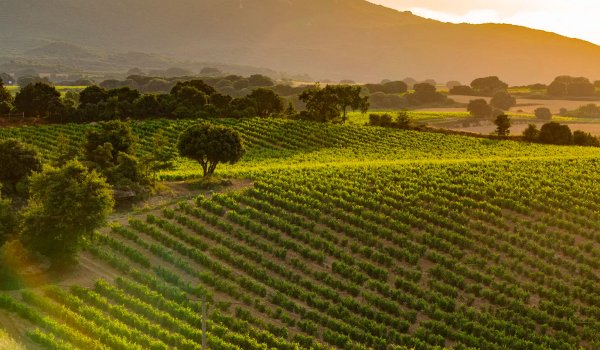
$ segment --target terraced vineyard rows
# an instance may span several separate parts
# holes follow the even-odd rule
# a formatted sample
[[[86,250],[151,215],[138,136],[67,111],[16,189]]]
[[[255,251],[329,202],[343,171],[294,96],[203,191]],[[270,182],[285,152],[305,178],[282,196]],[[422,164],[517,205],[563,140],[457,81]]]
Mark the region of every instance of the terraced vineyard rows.
[[[28,337],[48,349],[200,349],[200,298],[205,295],[209,301],[208,340],[210,349],[400,349],[404,346],[417,349],[453,348],[510,349],[594,349],[600,347],[600,192],[596,189],[600,176],[599,152],[595,149],[532,145],[380,129],[254,119],[218,121],[238,128],[251,148],[243,163],[224,169],[226,174],[251,178],[254,186],[243,191],[207,196],[165,207],[157,212],[137,215],[98,233],[86,250],[122,274],[115,281],[99,279],[93,287],[51,287],[10,296],[0,293],[0,308],[21,316],[32,324]],[[75,138],[85,126],[67,126],[51,128],[2,130],[3,136],[14,135],[51,145],[54,136],[61,132]],[[136,131],[144,141],[160,126],[173,138],[190,122],[154,121],[136,125]],[[182,161],[176,170],[162,174],[167,180],[196,176],[197,167]]]

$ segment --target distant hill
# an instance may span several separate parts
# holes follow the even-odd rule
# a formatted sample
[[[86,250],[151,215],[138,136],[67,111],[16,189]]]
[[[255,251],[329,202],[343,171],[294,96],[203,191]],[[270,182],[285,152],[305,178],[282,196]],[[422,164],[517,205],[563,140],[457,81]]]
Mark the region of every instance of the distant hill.
[[[409,76],[419,79],[432,78],[441,81],[455,79],[466,81],[485,75],[498,75],[512,84],[547,82],[559,74],[580,75],[600,80],[600,47],[584,41],[518,26],[491,24],[479,25],[443,23],[418,17],[408,12],[400,12],[360,0],[179,0],[167,2],[160,0],[3,0],[0,4],[0,52],[35,57],[41,51],[32,49],[42,47],[52,55],[57,42],[114,52],[145,52],[183,60],[219,62],[231,64],[258,66],[293,73],[307,73],[316,78],[351,79],[362,81],[377,81],[384,78],[403,78]],[[81,55],[86,53],[61,44],[66,51]]]

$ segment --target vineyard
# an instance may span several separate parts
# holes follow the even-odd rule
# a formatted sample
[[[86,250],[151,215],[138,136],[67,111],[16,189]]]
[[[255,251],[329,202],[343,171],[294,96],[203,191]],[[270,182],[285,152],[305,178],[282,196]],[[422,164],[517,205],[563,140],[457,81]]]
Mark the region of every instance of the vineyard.
[[[240,163],[219,168],[218,173],[225,177],[250,179],[253,185],[237,192],[209,193],[147,212],[133,213],[96,233],[86,246],[86,254],[119,277],[99,278],[90,284],[51,285],[0,294],[0,329],[17,319],[21,327],[13,327],[11,336],[34,349],[201,349],[201,299],[207,298],[207,345],[211,349],[595,349],[600,348],[600,196],[600,149],[550,146],[351,125],[330,125],[270,119],[214,120],[239,130],[249,150]],[[63,125],[0,129],[0,138],[16,137],[37,146],[48,161],[53,159],[60,133],[77,145],[91,125]],[[140,140],[139,154],[149,151],[153,134],[162,129],[171,140],[194,121],[157,120],[133,123],[133,128]],[[179,159],[175,169],[159,173],[163,181],[180,181],[199,177],[198,165]]]

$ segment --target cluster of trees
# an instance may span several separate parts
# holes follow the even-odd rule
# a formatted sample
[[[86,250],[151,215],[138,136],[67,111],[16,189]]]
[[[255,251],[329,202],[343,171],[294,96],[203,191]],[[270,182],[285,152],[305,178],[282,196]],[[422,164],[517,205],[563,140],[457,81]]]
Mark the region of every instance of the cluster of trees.
[[[464,85],[455,85],[449,90],[450,94],[455,95],[480,96],[486,96],[491,97],[498,92],[505,91],[508,89],[508,84],[502,81],[496,76],[488,76],[490,77],[477,78],[471,82],[470,86]]]
[[[443,105],[454,102],[447,98],[447,96],[437,91],[436,85],[429,82],[415,83],[412,86],[415,92],[407,93],[408,85],[402,81],[390,81],[390,82],[379,84],[368,84],[363,87],[370,93],[370,103],[374,108],[381,109],[400,109],[412,106],[431,105]]]
[[[284,100],[271,89],[257,88],[244,97],[234,98],[217,92],[214,88],[199,79],[175,83],[169,94],[142,94],[137,90],[126,87],[107,89],[97,86],[89,86],[78,94],[71,93],[63,97],[53,86],[43,83],[37,83],[25,86],[17,94],[14,100],[5,88],[0,88],[0,113],[4,109],[7,113],[12,110],[25,113],[25,117],[47,118],[59,122],[85,122],[117,119],[166,117],[185,118],[202,118],[220,116],[238,118],[259,116],[266,117],[278,115],[286,111]],[[292,114],[296,111],[292,108],[287,111]]]
[[[125,87],[137,90],[143,93],[165,93],[170,91],[178,83],[193,80],[199,80],[198,78],[189,76],[187,71],[177,71],[176,69],[168,72],[161,76],[149,76],[145,75],[140,71],[132,70],[125,80],[108,79],[100,83],[99,86],[105,89],[113,89]],[[245,96],[253,90],[260,87],[277,88],[285,87],[287,85],[276,85],[272,79],[266,76],[259,74],[252,75],[248,77],[244,77],[236,75],[232,75],[222,76],[220,73],[213,77],[208,70],[201,75],[203,75],[201,79],[208,85],[212,87],[220,93],[236,97]]]
[[[516,105],[516,98],[507,91],[508,85],[495,76],[490,77],[476,79],[472,82],[470,87],[458,86],[451,89],[450,94],[459,93],[468,95],[491,96],[489,103],[484,99],[474,99],[469,102],[467,109],[474,118],[481,119],[496,117],[502,115],[508,110]],[[471,93],[465,93],[468,91],[457,91],[460,90],[466,90],[467,88],[471,90]]]
[[[555,97],[564,97],[568,96],[577,97],[593,96],[595,93],[595,86],[589,79],[582,77],[558,76],[547,88],[547,95]]]
[[[0,246],[13,237],[18,237],[22,243],[33,251],[43,253],[55,262],[68,263],[70,258],[86,235],[91,234],[96,228],[104,223],[114,204],[113,194],[110,186],[101,175],[75,160],[69,161],[58,167],[47,166],[43,168],[41,160],[36,150],[18,140],[8,139],[0,142],[0,161],[4,165],[0,169],[0,178],[2,193],[7,199],[0,199]],[[17,212],[18,204],[12,204],[13,200],[27,203]]]
[[[348,109],[355,110],[359,110],[365,114],[368,110],[370,105],[368,96],[362,96],[362,90],[360,86],[342,85],[327,85],[324,89],[317,85],[313,87],[305,90],[300,94],[299,99],[306,104],[306,110],[299,113],[297,117],[301,119],[325,122],[331,121],[344,123],[347,119],[347,115]]]
[[[537,142],[546,144],[561,145],[576,145],[583,146],[600,147],[600,140],[589,133],[584,132],[579,130],[572,132],[568,125],[564,125],[554,122],[550,122],[543,125],[539,130],[535,124],[529,124],[528,128],[523,133],[523,138],[529,142]]]
[[[160,132],[155,135],[152,153],[139,160],[134,153],[136,139],[129,124],[119,121],[108,121],[100,124],[99,128],[88,131],[80,157],[77,152],[56,155],[53,164],[43,165],[37,151],[30,146],[14,139],[0,141],[0,202],[0,246],[16,237],[30,251],[42,254],[50,259],[54,265],[59,267],[72,262],[84,240],[92,235],[93,231],[104,224],[119,199],[135,197],[149,187],[148,172],[156,171],[171,166],[176,153]],[[240,160],[245,151],[240,133],[230,128],[201,123],[182,132],[177,146],[180,155],[198,161],[204,170],[204,176],[211,176],[219,163],[234,163]],[[0,280],[8,276],[0,271]],[[13,199],[21,204],[13,204]]]
[[[368,125],[373,126],[389,127],[393,128],[404,129],[412,129],[412,121],[407,112],[403,111],[397,113],[395,117],[389,113],[377,114],[373,113],[369,114],[369,121]]]

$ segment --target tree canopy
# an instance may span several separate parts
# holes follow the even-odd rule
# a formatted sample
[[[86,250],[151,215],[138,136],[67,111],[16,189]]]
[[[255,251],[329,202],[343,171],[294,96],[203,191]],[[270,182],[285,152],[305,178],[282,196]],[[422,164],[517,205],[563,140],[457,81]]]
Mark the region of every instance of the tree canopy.
[[[205,124],[194,125],[187,129],[180,135],[177,147],[181,156],[186,157],[199,162],[202,167],[204,177],[211,176],[219,163],[228,163],[233,164],[240,160],[245,152],[245,150],[241,136],[237,131],[231,128],[223,126],[213,125],[205,123]]]
[[[261,117],[265,117],[275,115],[281,113],[284,109],[284,105],[282,99],[273,91],[269,89],[263,88],[259,88],[252,91],[247,97],[255,102],[256,114]]]
[[[25,114],[26,117],[39,117],[43,118],[48,117],[53,117],[59,115],[63,112],[63,105],[60,98],[61,94],[57,91],[55,87],[42,83],[36,83],[34,84],[30,84],[22,88],[17,94],[14,100],[14,104],[17,109]]]
[[[502,114],[497,116],[494,122],[496,126],[496,128],[495,132],[498,136],[503,137],[509,136],[510,133],[511,121],[509,116],[505,114]]]
[[[502,81],[496,76],[490,76],[488,77],[478,78],[472,81],[470,85],[475,90],[480,94],[486,96],[491,96],[497,92],[506,90],[508,88],[508,84]]]
[[[495,93],[490,102],[490,105],[501,110],[507,111],[508,110],[516,105],[516,98],[509,94],[508,92],[504,91],[500,91],[496,93]]]
[[[364,113],[369,110],[369,100],[368,96],[361,96],[361,86],[341,85],[329,85],[322,89],[318,85],[304,91],[299,95],[299,99],[305,103],[307,108],[308,119],[325,122],[335,120],[341,117],[341,122],[344,123],[347,119],[347,113],[349,107],[352,110],[359,110]]]
[[[15,139],[8,139],[0,141],[0,182],[10,185],[14,187],[17,183],[33,173],[41,170],[42,166],[41,160],[37,152],[34,148]]]
[[[555,122],[551,122],[543,125],[540,130],[539,137],[539,141],[542,143],[560,145],[573,145],[573,135],[569,127],[569,126],[560,124]]]
[[[111,145],[110,156],[110,161],[116,163],[119,152],[127,153],[131,153],[136,142],[136,138],[129,123],[122,122],[117,120],[105,122],[100,123],[100,128],[88,131],[84,147],[85,155],[88,160],[93,160],[96,156],[95,152],[97,152],[99,147],[104,147],[107,143]]]
[[[79,248],[83,238],[92,234],[94,230],[104,224],[114,205],[113,195],[110,187],[102,177],[95,171],[90,171],[83,165],[76,161],[72,161],[60,168],[48,168],[43,171],[32,176],[30,189],[31,197],[22,214],[22,241],[28,247],[49,257],[55,262],[69,260],[75,256]]]
[[[467,107],[467,109],[473,117],[478,118],[487,118],[491,117],[492,113],[492,108],[485,99],[476,99],[470,101]]]

